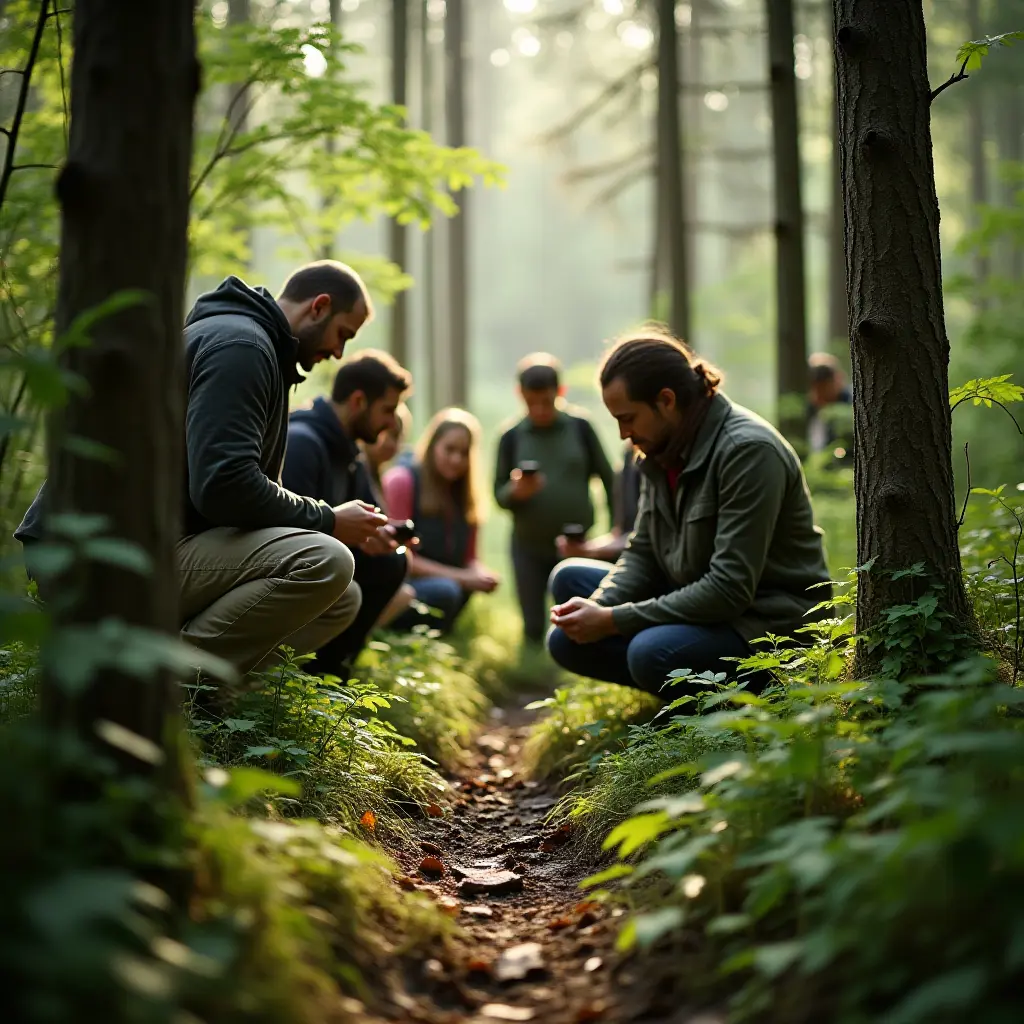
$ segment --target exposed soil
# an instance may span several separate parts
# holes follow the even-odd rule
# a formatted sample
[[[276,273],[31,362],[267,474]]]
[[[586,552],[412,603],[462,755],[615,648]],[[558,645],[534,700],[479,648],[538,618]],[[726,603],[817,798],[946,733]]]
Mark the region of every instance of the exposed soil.
[[[408,967],[388,1019],[429,1024],[492,1024],[496,1021],[536,1021],[545,1024],[579,1024],[592,1021],[607,1024],[722,1024],[722,1018],[681,1008],[653,978],[639,961],[623,960],[615,950],[615,937],[622,923],[622,909],[592,902],[577,884],[596,869],[593,861],[580,855],[567,828],[555,829],[544,822],[558,797],[553,788],[522,778],[521,749],[534,715],[522,707],[530,698],[518,695],[515,705],[495,710],[487,728],[478,737],[470,766],[451,783],[459,796],[453,817],[432,819],[423,829],[421,850],[400,855],[403,887],[429,892],[456,919],[463,933],[448,949]]]

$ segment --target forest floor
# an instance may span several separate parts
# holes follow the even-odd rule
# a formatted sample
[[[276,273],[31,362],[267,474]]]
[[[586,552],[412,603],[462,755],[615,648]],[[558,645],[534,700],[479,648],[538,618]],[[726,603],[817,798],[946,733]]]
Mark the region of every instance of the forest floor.
[[[405,873],[400,885],[429,893],[457,922],[461,933],[434,957],[405,963],[400,977],[391,977],[391,1011],[384,1019],[432,1024],[492,1024],[497,1021],[535,1021],[544,1024],[620,1024],[723,1024],[725,1018],[666,1003],[651,979],[660,973],[616,953],[615,940],[625,909],[588,900],[577,884],[598,867],[592,854],[580,854],[568,827],[554,828],[544,821],[559,798],[555,785],[534,782],[523,776],[522,748],[536,713],[524,709],[532,697],[519,693],[505,706],[493,709],[490,721],[477,737],[466,767],[451,781],[457,796],[454,816],[432,819],[423,829],[419,850],[396,855]]]

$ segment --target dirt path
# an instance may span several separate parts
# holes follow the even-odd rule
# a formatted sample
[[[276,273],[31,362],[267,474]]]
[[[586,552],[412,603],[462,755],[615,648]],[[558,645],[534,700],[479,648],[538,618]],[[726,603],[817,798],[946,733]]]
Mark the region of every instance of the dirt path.
[[[496,709],[486,730],[478,737],[471,767],[453,782],[460,799],[453,818],[432,820],[424,829],[420,852],[398,857],[406,874],[402,885],[429,892],[456,917],[465,934],[448,953],[414,964],[406,973],[394,1019],[427,1024],[492,1024],[496,1021],[534,1021],[550,1024],[641,1022],[656,1024],[717,1024],[714,1019],[659,1006],[633,964],[621,962],[613,947],[623,910],[594,903],[578,890],[578,882],[595,869],[574,850],[566,832],[546,827],[544,819],[557,800],[553,790],[521,777],[522,746],[534,715],[522,708],[529,698],[520,696],[514,706]]]

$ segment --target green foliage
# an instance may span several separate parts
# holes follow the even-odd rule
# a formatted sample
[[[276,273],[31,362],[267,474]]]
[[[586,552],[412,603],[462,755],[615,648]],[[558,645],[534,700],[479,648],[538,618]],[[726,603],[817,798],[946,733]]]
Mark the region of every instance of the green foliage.
[[[853,636],[849,587],[837,598],[836,617],[810,628],[814,646],[796,650],[777,644],[743,664],[772,672],[776,681],[756,697],[737,684],[708,678],[704,695],[676,702],[693,718],[667,712],[667,728],[640,730],[631,746],[604,756],[580,793],[560,807],[594,832],[599,826],[617,862],[584,883],[609,899],[611,883],[637,910],[619,938],[620,949],[649,949],[684,930],[702,935],[701,969],[674,971],[684,986],[680,999],[731,997],[733,1018],[801,1022],[1012,1020],[1021,967],[1019,935],[1024,934],[1024,900],[1016,896],[1024,851],[1022,691],[999,681],[1000,662],[980,656],[927,677],[914,677],[920,646],[940,632],[929,596],[892,610],[876,636]],[[977,549],[964,555],[973,579],[992,552],[1009,546],[1000,491],[984,519],[976,512]],[[872,680],[850,680],[847,671],[858,638],[885,647],[891,670]],[[625,819],[613,794],[619,784],[636,793],[638,770],[652,767],[646,798]],[[1000,591],[988,616],[1005,622],[1011,599]]]
[[[964,66],[968,72],[980,69],[984,59],[989,53],[991,49],[1011,46],[1024,39],[1024,31],[1013,31],[986,37],[979,40],[970,40],[963,43],[957,53],[957,62]]]
[[[464,759],[474,730],[486,712],[489,702],[452,646],[418,628],[416,632],[408,634],[387,633],[380,641],[372,641],[357,665],[358,674],[393,699],[378,714],[398,732],[413,741],[423,754],[450,769],[456,768]]]
[[[1010,404],[1024,400],[1024,387],[1010,382],[1011,374],[988,378],[971,380],[956,388],[951,389],[949,394],[950,408],[954,409],[963,402],[969,401],[976,406],[983,405],[989,409],[995,404]]]
[[[403,818],[420,815],[427,805],[438,802],[448,787],[423,754],[409,749],[415,742],[401,734],[378,713],[406,701],[404,696],[383,692],[374,681],[322,679],[305,674],[301,667],[311,656],[296,657],[290,653],[280,666],[261,676],[253,686],[230,698],[230,716],[216,715],[205,698],[213,689],[201,684],[191,688],[195,696],[190,708],[190,728],[202,743],[201,763],[211,766],[259,765],[284,778],[301,783],[301,797],[279,801],[281,810],[290,816],[313,817],[358,833],[367,811],[374,817],[373,834],[385,836],[405,833]]]

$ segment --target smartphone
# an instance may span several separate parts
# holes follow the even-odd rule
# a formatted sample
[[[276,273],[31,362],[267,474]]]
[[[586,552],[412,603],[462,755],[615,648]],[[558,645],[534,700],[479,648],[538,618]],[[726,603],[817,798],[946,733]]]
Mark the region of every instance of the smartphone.
[[[586,531],[582,525],[578,524],[565,524],[562,529],[562,533],[568,541],[581,542],[585,539]]]
[[[411,540],[415,537],[415,525],[412,520],[408,520],[403,523],[395,524],[391,525],[395,540],[401,543],[407,542]]]
[[[528,476],[535,475],[540,469],[540,465],[538,461],[526,460],[521,462],[518,467],[523,476]]]

